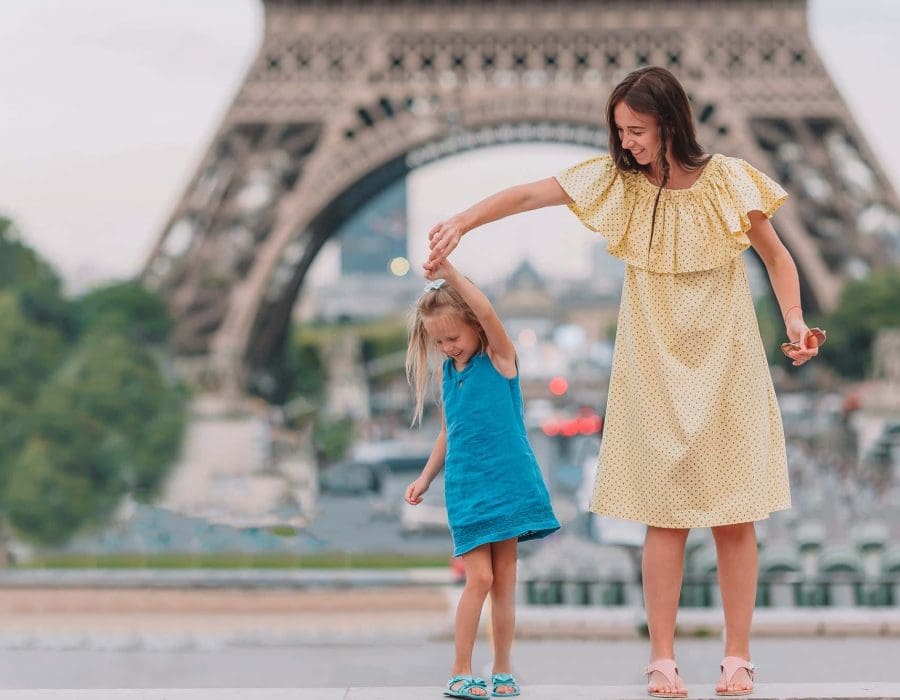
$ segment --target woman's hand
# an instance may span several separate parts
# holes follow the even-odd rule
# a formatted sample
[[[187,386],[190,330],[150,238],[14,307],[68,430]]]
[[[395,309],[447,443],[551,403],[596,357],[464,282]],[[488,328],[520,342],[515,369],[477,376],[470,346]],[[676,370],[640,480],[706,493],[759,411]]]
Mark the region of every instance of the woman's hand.
[[[439,223],[433,227],[429,233],[430,254],[426,265],[433,264],[445,259],[457,246],[467,230],[460,219],[460,215],[456,215],[444,222]]]
[[[807,325],[800,314],[792,315],[786,325],[787,335],[793,346],[785,350],[785,354],[793,360],[792,365],[799,366],[817,355],[819,342],[816,336]]]
[[[428,490],[430,483],[423,477],[421,476],[407,486],[405,494],[405,501],[411,505],[418,505],[423,501],[422,496]]]

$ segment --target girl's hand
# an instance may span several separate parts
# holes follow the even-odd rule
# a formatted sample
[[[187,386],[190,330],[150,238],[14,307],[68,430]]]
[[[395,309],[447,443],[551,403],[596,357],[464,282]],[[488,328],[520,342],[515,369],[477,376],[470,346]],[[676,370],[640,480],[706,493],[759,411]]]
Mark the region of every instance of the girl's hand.
[[[405,501],[411,505],[418,505],[423,501],[422,496],[428,489],[430,484],[421,476],[407,486],[405,494]]]
[[[423,264],[425,278],[429,280],[442,279],[448,279],[457,271],[447,258],[433,262],[429,261]]]
[[[444,222],[439,223],[433,227],[429,233],[430,256],[426,264],[433,264],[445,259],[457,246],[466,230],[457,214]]]
[[[800,366],[818,354],[818,342],[815,336],[799,314],[792,317],[790,321],[786,324],[786,329],[789,340],[798,347],[786,350],[786,354],[793,360],[792,364],[795,366]]]

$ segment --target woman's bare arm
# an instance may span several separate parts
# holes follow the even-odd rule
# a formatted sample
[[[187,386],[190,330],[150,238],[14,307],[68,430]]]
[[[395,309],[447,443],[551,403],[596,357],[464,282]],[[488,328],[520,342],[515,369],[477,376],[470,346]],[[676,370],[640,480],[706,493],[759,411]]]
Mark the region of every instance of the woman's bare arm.
[[[571,203],[571,199],[555,178],[549,177],[541,180],[512,187],[496,193],[480,201],[471,207],[436,225],[429,233],[431,253],[427,265],[446,258],[456,247],[464,234],[481,225],[504,218],[511,215],[545,207]]]
[[[816,346],[804,347],[803,343],[807,338],[808,327],[804,321],[801,304],[799,278],[796,266],[790,253],[779,238],[770,221],[762,211],[751,211],[748,215],[752,226],[747,234],[751,244],[762,260],[767,270],[769,278],[783,317],[788,339],[801,342],[801,350],[792,353],[791,357],[797,366],[817,355],[818,351]]]

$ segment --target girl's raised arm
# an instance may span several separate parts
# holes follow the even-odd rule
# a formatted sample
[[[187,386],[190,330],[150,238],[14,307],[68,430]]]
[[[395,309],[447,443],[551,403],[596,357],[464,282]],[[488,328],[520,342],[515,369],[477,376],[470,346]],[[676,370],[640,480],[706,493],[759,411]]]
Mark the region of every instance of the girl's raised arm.
[[[545,207],[571,203],[571,199],[555,178],[551,177],[537,181],[516,186],[498,192],[480,201],[471,207],[436,225],[429,233],[431,251],[428,263],[433,263],[446,258],[456,247],[464,234],[481,225],[519,213]]]
[[[516,375],[516,354],[515,347],[489,299],[477,286],[464,276],[446,259],[427,269],[426,277],[430,279],[443,278],[460,294],[472,310],[485,332],[490,357],[496,368],[505,376],[511,378]]]

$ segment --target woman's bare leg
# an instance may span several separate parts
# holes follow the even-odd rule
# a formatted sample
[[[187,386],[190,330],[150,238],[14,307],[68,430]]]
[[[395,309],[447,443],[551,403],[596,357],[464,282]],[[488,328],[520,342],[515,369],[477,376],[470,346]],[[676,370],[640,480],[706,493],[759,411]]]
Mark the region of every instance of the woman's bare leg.
[[[754,524],[751,522],[712,528],[716,544],[719,582],[725,616],[725,656],[735,656],[750,660],[750,632],[757,591],[758,553]],[[747,670],[738,669],[727,688],[723,674],[717,686],[718,691],[730,690],[737,691],[753,688]]]
[[[642,566],[644,599],[651,645],[651,661],[675,658],[674,647],[675,625],[683,578],[685,545],[689,529],[661,528],[648,526],[644,542]],[[657,692],[679,692],[685,689],[680,677],[676,678],[674,686],[662,673],[654,672],[649,679],[650,689]]]

